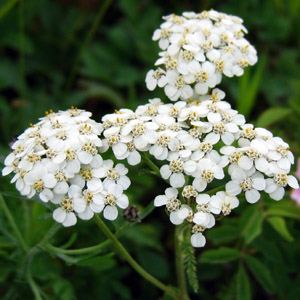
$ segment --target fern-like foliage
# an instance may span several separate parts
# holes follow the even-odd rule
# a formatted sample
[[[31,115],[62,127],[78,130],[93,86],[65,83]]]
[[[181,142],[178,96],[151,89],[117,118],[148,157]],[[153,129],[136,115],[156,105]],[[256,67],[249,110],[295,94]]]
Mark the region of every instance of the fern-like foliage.
[[[190,286],[191,286],[195,293],[197,293],[199,289],[199,285],[197,275],[197,264],[195,256],[195,252],[194,248],[191,244],[190,239],[190,230],[186,230],[185,233],[182,243],[182,252],[184,256],[184,261],[185,269],[188,281]]]

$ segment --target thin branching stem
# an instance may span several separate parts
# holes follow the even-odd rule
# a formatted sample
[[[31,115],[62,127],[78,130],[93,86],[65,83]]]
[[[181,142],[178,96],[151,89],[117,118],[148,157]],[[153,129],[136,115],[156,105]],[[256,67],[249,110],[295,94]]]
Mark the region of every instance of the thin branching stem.
[[[42,295],[41,297],[40,289],[32,277],[30,272],[27,272],[26,277],[27,280],[35,297],[35,300],[43,300]]]
[[[25,32],[24,15],[24,0],[19,0],[19,85],[21,98],[25,98],[26,91],[25,72],[25,49],[24,36]]]
[[[66,254],[71,255],[78,255],[92,253],[96,254],[101,252],[111,245],[113,245],[112,244],[111,240],[107,240],[97,245],[92,246],[78,249],[65,249],[48,244],[42,246],[43,249],[56,253]],[[147,217],[153,210],[154,206],[153,202],[150,202],[145,208],[141,214],[140,219],[140,221]],[[138,223],[125,223],[115,234],[116,238],[117,237],[121,236],[124,232],[132,226],[133,226]]]
[[[9,223],[15,234],[15,236],[17,239],[23,251],[26,253],[28,252],[28,247],[23,238],[21,233],[20,233],[19,229],[16,224],[14,219],[0,191],[0,203],[7,218]]]
[[[110,6],[112,4],[113,0],[105,0],[101,5],[98,12],[96,17],[85,38],[81,46],[72,68],[66,84],[66,92],[70,89],[73,83],[77,70],[80,60],[85,50],[90,43],[95,34],[96,30],[101,22],[106,12]]]
[[[168,286],[161,282],[150,274],[139,265],[129,253],[116,237],[105,224],[100,217],[96,214],[94,217],[94,219],[97,224],[102,231],[106,236],[107,238],[111,240],[118,252],[133,268],[136,272],[137,272],[144,278],[160,289],[172,296],[176,299],[178,299],[178,297],[176,293],[170,288]]]
[[[182,250],[183,236],[184,238],[184,232],[186,228],[184,224],[183,225],[179,226],[181,225],[176,226],[175,231],[175,258],[176,264],[177,278],[178,286],[180,290],[182,300],[190,300],[187,289],[185,272],[184,263],[184,256]]]

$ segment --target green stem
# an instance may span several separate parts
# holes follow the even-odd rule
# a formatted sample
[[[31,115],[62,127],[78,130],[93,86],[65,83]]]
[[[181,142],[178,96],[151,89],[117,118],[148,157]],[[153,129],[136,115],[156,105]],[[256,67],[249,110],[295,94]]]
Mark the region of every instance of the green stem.
[[[12,228],[19,243],[24,252],[27,253],[28,251],[28,247],[25,242],[21,234],[9,209],[5,202],[5,201],[0,191],[0,203],[6,216],[11,227]]]
[[[40,291],[38,286],[33,279],[29,271],[26,276],[28,282],[34,295],[36,300],[43,300],[42,295],[41,297]]]
[[[29,266],[34,256],[42,249],[43,249],[46,244],[54,235],[61,227],[61,225],[55,222],[42,239],[41,241],[32,248],[30,250],[28,253],[27,258],[27,263]]]
[[[32,261],[35,255],[40,252],[42,247],[47,243],[60,228],[60,226],[58,223],[54,223],[50,229],[48,231],[41,241],[32,248],[31,248],[26,257],[25,266],[26,274],[26,278],[29,284],[34,295],[36,300],[43,300],[43,299],[40,293],[40,289],[32,277],[30,268],[31,264]]]
[[[19,74],[20,94],[22,99],[26,98],[25,97],[26,92],[25,77],[25,60],[24,33],[25,28],[24,21],[24,0],[20,0],[19,7]]]
[[[146,163],[149,167],[149,168],[153,170],[154,174],[159,176],[160,177],[161,177],[160,170],[158,166],[154,163],[153,162],[145,153],[142,153],[143,158]]]
[[[225,185],[221,185],[223,186],[220,186],[216,188],[212,189],[208,191],[205,191],[206,194],[211,195],[211,196],[216,194],[216,193],[225,189]]]
[[[94,254],[96,254],[102,251],[112,244],[111,240],[107,240],[97,245],[78,249],[64,249],[48,244],[42,247],[45,249],[56,253],[59,253],[71,255],[78,255],[90,253],[94,252]],[[142,220],[148,216],[153,210],[154,206],[153,202],[151,202],[145,208],[142,213],[140,217],[140,220]],[[115,234],[116,238],[122,235],[128,228],[132,226],[137,223],[130,224],[132,223],[127,223],[121,227]]]
[[[184,300],[190,300],[187,289],[185,272],[184,261],[184,256],[182,252],[182,244],[184,236],[184,232],[186,228],[185,225],[177,225],[175,229],[175,257],[177,274],[177,278],[178,286],[180,290],[181,294],[181,299]]]
[[[12,0],[10,1],[6,1],[6,4],[1,7],[0,12],[0,19],[2,19],[7,13],[11,11],[15,5],[19,0]]]
[[[93,37],[96,31],[106,12],[112,3],[112,0],[105,0],[100,7],[100,8],[97,15],[84,40],[77,56],[69,76],[66,86],[66,91],[68,91],[72,85],[80,60],[84,51],[89,44]]]
[[[119,241],[105,224],[99,216],[99,215],[95,214],[94,219],[97,224],[106,236],[107,238],[111,240],[115,247],[124,259],[143,277],[157,287],[172,296],[176,299],[178,299],[178,297],[176,293],[171,289],[167,286],[158,280],[141,267],[133,258]]]

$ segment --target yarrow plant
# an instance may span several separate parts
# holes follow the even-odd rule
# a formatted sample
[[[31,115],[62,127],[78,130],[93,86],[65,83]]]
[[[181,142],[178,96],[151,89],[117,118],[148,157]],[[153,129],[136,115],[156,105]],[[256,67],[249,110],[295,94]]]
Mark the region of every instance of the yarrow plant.
[[[24,133],[19,136],[12,146],[13,152],[7,156],[4,162],[6,167],[2,171],[3,176],[14,172],[11,182],[16,184],[16,188],[21,194],[30,198],[37,194],[43,202],[51,202],[59,206],[53,212],[53,219],[67,227],[76,224],[76,216],[84,220],[91,219],[95,213],[103,212],[104,217],[109,220],[116,220],[118,213],[117,206],[123,209],[128,206],[128,197],[122,192],[130,186],[130,180],[126,175],[128,170],[121,164],[117,164],[114,169],[112,160],[103,160],[97,149],[104,144],[99,136],[103,130],[103,126],[91,119],[91,113],[76,108],[72,108],[64,112],[55,113],[51,111],[46,113],[46,117],[40,119],[38,123],[30,126]]]
[[[118,217],[118,208],[125,209],[129,206],[128,198],[124,193],[132,183],[127,176],[128,170],[124,164],[102,159],[102,154],[111,149],[116,161],[122,160],[133,166],[144,162],[162,179],[169,185],[163,194],[155,196],[154,203],[156,207],[164,207],[172,223],[179,227],[183,224],[189,231],[189,239],[192,247],[202,247],[206,244],[205,231],[214,227],[219,216],[227,216],[236,208],[243,196],[249,204],[257,203],[264,193],[276,201],[281,200],[287,187],[299,189],[298,181],[290,173],[294,158],[288,144],[265,128],[257,128],[247,123],[244,116],[232,108],[229,102],[225,101],[225,92],[216,87],[221,81],[223,75],[228,77],[241,76],[245,67],[255,64],[257,60],[256,49],[243,37],[247,32],[240,18],[212,10],[200,13],[186,12],[181,16],[171,15],[164,17],[164,23],[154,32],[153,40],[158,41],[161,51],[155,64],[158,68],[147,73],[146,82],[148,89],[163,88],[166,98],[174,103],[166,103],[158,98],[150,99],[147,104],[139,106],[134,110],[124,108],[104,116],[101,124],[91,120],[91,113],[74,108],[56,113],[51,111],[36,124],[24,131],[12,145],[12,152],[6,158],[2,175],[13,173],[12,181],[21,194],[30,198],[37,194],[43,202],[52,202],[56,207],[53,212],[53,218],[65,226],[73,226],[78,218],[88,220],[94,216],[97,223],[133,267],[148,280],[170,294],[174,293],[142,269],[133,259],[97,215],[102,212],[105,219],[113,221]]]
[[[244,194],[246,199],[250,203],[256,203],[260,198],[260,193],[265,192],[274,200],[281,200],[284,195],[284,188],[288,186],[295,188],[299,187],[295,177],[289,174],[291,166],[294,162],[293,156],[287,144],[264,128],[256,128],[250,124],[246,124],[244,116],[232,109],[229,103],[222,100],[226,94],[218,89],[214,89],[210,95],[201,96],[199,100],[179,101],[174,104],[165,104],[159,99],[150,99],[149,103],[138,107],[136,111],[122,110],[104,117],[104,144],[110,145],[114,149],[123,149],[127,160],[131,151],[149,152],[160,165],[159,175],[170,184],[170,188],[166,188],[165,195],[160,195],[155,198],[155,206],[165,206],[172,223],[176,225],[186,222],[191,224],[191,242],[194,247],[200,247],[205,245],[204,231],[215,226],[215,215],[229,215],[231,211],[239,205],[238,196]],[[216,194],[212,194],[218,182],[222,183]],[[229,179],[224,186],[225,175]]]
[[[182,16],[172,15],[164,17],[165,22],[153,33],[153,40],[158,41],[159,47],[163,51],[159,53],[160,58],[155,63],[158,68],[147,73],[146,82],[148,90],[154,90],[156,86],[163,87],[167,97],[174,101],[180,99],[196,98],[200,95],[206,94],[210,88],[213,88],[221,82],[223,75],[230,77],[243,75],[245,66],[254,65],[257,61],[257,56],[255,48],[243,37],[248,31],[243,25],[243,19],[212,10],[197,14],[193,12],[185,12]]]

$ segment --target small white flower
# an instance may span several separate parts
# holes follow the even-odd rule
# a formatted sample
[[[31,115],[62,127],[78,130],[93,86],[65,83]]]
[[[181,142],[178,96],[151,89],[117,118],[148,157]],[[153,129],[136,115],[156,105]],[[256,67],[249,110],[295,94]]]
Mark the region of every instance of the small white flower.
[[[201,159],[197,165],[197,169],[196,173],[199,174],[194,180],[193,182],[193,186],[197,189],[198,192],[203,192],[206,188],[208,183],[212,182],[214,178],[219,179],[223,179],[225,175],[222,168],[216,164],[211,160],[206,158],[202,159]]]
[[[288,175],[283,171],[278,168],[276,164],[270,163],[270,168],[273,173],[273,178],[268,178],[266,181],[266,185],[265,192],[269,194],[271,198],[278,201],[282,199],[285,191],[284,188],[288,185],[294,189],[298,189],[299,185],[297,180],[294,176],[290,175]]]
[[[294,157],[292,153],[288,144],[284,142],[281,138],[277,137],[273,137],[273,138],[267,141],[267,145],[269,152],[268,150],[267,157],[271,160],[276,161],[279,168],[286,171],[287,172],[289,172],[292,164],[294,164]]]
[[[51,188],[54,188],[57,183],[57,181],[54,176],[54,175],[50,173],[49,174],[47,169],[41,165],[36,165],[33,169],[24,176],[24,180],[25,184],[30,186],[32,190],[33,191],[39,194],[40,199],[45,202],[48,202],[53,196],[53,192],[52,194]]]
[[[105,205],[104,206],[102,195],[101,197],[100,192],[101,190],[94,192],[90,190],[86,189],[81,193],[74,197],[74,209],[78,214],[79,218],[83,219],[84,220],[88,220],[92,218],[94,214],[95,213],[99,213],[103,210]]]
[[[196,168],[196,163],[190,160],[190,161],[183,162],[181,158],[176,158],[171,161],[169,165],[165,165],[161,167],[160,172],[163,179],[169,179],[170,177],[170,183],[173,188],[178,188],[183,187],[185,183],[185,179],[183,173],[183,172],[190,173],[195,172]]]
[[[205,142],[209,142],[213,144],[219,143],[220,139],[221,139],[225,145],[231,145],[235,139],[235,138],[234,134],[238,133],[239,130],[236,124],[232,123],[226,123],[221,122],[213,124],[213,127],[212,132],[207,135],[204,140]]]
[[[211,213],[210,206],[209,204],[211,200],[210,196],[206,194],[199,194],[196,198],[197,205],[196,210],[197,208],[197,211],[194,215],[193,221],[195,224],[200,226],[204,228],[204,229],[208,228],[212,228],[215,224],[215,219],[213,215]],[[213,198],[218,196],[212,196],[212,198]]]
[[[161,195],[157,196],[154,200],[154,204],[157,208],[158,207],[165,205],[167,209],[170,214],[170,220],[174,225],[178,225],[182,223],[188,215],[189,211],[189,208],[185,205],[181,205],[181,203],[179,199],[178,198],[178,190],[174,188],[167,188],[165,191],[165,195]]]
[[[189,64],[189,75],[185,75],[184,78],[186,82],[191,83],[189,84],[195,83],[195,90],[197,94],[202,95],[206,94],[208,92],[208,88],[212,88],[216,85],[217,79],[217,78],[214,72],[215,72],[215,68],[213,64],[209,62],[205,62],[201,64],[199,62],[195,61]]]
[[[147,88],[151,91],[155,89],[157,85],[160,87],[164,87],[167,83],[166,77],[165,75],[165,71],[160,68],[156,69],[158,70],[151,70],[147,73],[146,78],[146,84]]]
[[[238,168],[235,168],[231,175],[232,180],[226,184],[226,192],[234,197],[242,192],[246,192],[245,193],[246,200],[250,203],[256,203],[260,198],[260,192],[258,191],[263,191],[266,187],[266,181],[261,173],[257,172],[250,171],[246,172]]]
[[[108,185],[106,189],[101,191],[99,199],[97,202],[98,206],[104,204],[105,206],[103,213],[104,218],[112,221],[116,219],[118,215],[118,210],[116,206],[121,207],[119,208],[124,209],[128,207],[129,203],[128,198],[123,192],[122,188],[118,185],[117,185],[113,183],[109,185]]]
[[[54,210],[53,213],[53,219],[64,226],[67,227],[75,225],[77,221],[77,219],[74,213],[74,199],[73,197],[77,195],[81,192],[81,188],[75,185],[72,185],[69,190],[67,195],[63,197],[60,203],[60,207]]]
[[[210,203],[210,209],[213,213],[218,214],[221,212],[225,215],[223,216],[229,215],[234,208],[238,207],[239,203],[239,202],[238,198],[227,193],[222,191],[218,192],[217,191],[216,197],[211,197]]]
[[[178,72],[174,71],[167,71],[166,75],[168,84],[165,86],[164,90],[167,96],[173,101],[175,101],[179,99],[179,98],[186,99],[190,98],[193,94],[193,90],[191,86],[187,84],[182,75],[179,75]]]
[[[196,233],[195,233],[191,235],[191,242],[192,246],[196,248],[203,247],[206,243],[206,239],[204,235],[200,232]]]

